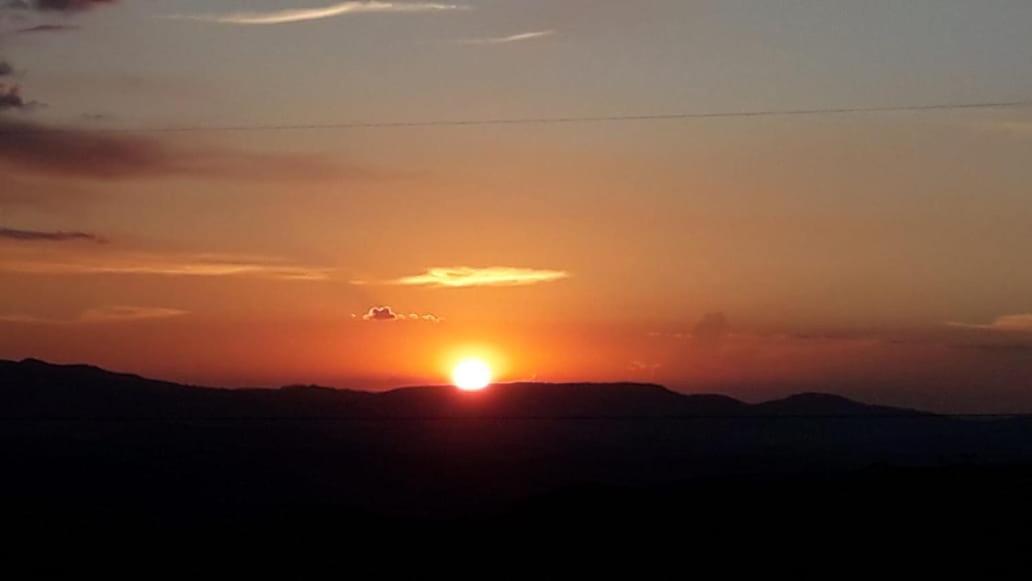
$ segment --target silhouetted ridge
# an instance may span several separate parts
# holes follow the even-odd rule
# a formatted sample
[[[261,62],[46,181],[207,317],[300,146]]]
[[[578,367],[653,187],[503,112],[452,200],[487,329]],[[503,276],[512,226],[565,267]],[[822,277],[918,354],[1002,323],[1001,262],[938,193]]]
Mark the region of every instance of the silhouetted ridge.
[[[628,383],[501,383],[479,393],[461,392],[450,386],[413,387],[378,393],[309,386],[289,386],[279,389],[228,389],[188,386],[127,374],[115,373],[87,365],[55,365],[31,358],[20,362],[0,361],[0,415],[7,417],[102,418],[203,418],[226,417],[261,418],[527,418],[722,417],[761,415],[866,415],[916,413],[908,410],[871,406],[833,395],[804,394],[753,406],[721,395],[684,395],[654,384]]]
[[[469,394],[448,386],[412,387],[383,393],[337,390],[315,386],[233,390],[185,386],[82,366],[0,361],[0,510],[12,530],[27,531],[48,559],[82,565],[54,548],[54,535],[74,545],[98,539],[98,558],[110,561],[111,549],[128,546],[93,532],[93,523],[163,551],[137,572],[167,558],[167,548],[201,533],[213,535],[205,545],[221,553],[229,539],[269,538],[277,543],[309,532],[339,548],[348,544],[341,530],[383,545],[408,523],[422,522],[414,539],[437,539],[449,521],[464,529],[462,547],[475,535],[501,547],[482,519],[498,523],[498,531],[517,531],[507,548],[547,531],[556,532],[558,548],[579,529],[608,536],[621,527],[635,536],[649,530],[700,530],[707,539],[726,525],[720,540],[733,546],[744,530],[766,522],[763,540],[784,538],[785,523],[803,523],[838,545],[843,540],[828,523],[853,531],[870,514],[873,536],[887,528],[916,536],[907,523],[920,521],[909,508],[916,499],[944,520],[928,527],[954,534],[958,502],[981,514],[1002,515],[993,529],[1002,532],[1032,481],[1032,425],[1024,421],[951,418],[861,404],[838,396],[806,394],[754,405],[717,395],[683,395],[652,384],[503,384]],[[917,481],[897,469],[941,470]],[[796,538],[778,554],[802,554]],[[305,556],[290,560],[290,567],[311,557],[311,543],[303,543]],[[255,553],[242,549],[233,567]],[[156,541],[155,531],[169,532],[169,541]]]
[[[758,412],[772,414],[827,415],[895,415],[922,414],[923,412],[901,408],[865,404],[837,395],[821,393],[805,393],[790,396],[786,398],[762,403],[753,406]]]
[[[743,413],[748,406],[734,399],[722,396],[688,396],[676,393],[658,385],[630,383],[570,383],[560,384],[524,383],[496,384],[485,391],[473,393],[461,392],[449,386],[417,387],[399,389],[379,394],[369,402],[374,405],[366,410],[375,415],[418,417],[596,417],[706,415]]]

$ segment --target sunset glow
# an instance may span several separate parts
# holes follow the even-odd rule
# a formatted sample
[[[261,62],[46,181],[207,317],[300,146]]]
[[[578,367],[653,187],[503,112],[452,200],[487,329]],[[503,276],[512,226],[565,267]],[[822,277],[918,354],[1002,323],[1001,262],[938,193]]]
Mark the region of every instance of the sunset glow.
[[[454,385],[461,390],[466,391],[479,391],[486,388],[491,382],[492,378],[492,371],[489,365],[483,360],[474,358],[461,360],[454,368],[452,374],[452,380]]]
[[[106,565],[148,572],[164,551],[181,567],[361,569],[401,564],[411,578],[483,560],[485,575],[513,568],[590,570],[600,562],[567,549],[574,542],[610,547],[643,578],[672,530],[696,554],[768,564],[752,555],[794,555],[793,564],[818,568],[856,546],[879,570],[897,565],[901,545],[927,570],[945,545],[984,568],[1013,544],[1007,526],[1032,516],[1027,487],[1032,458],[1032,53],[1032,0],[734,0],[0,0],[0,467],[0,511],[12,532],[5,569],[49,569],[77,576],[102,556]],[[780,535],[787,518],[814,534]],[[181,551],[182,538],[210,551]]]
[[[1032,391],[1015,388],[1032,375],[1032,280],[1026,249],[1032,247],[1029,147],[1032,142],[1032,106],[1020,106],[1030,90],[1020,72],[1032,61],[1032,44],[1025,41],[1032,3],[939,1],[932,20],[902,3],[741,2],[653,0],[647,9],[619,0],[549,2],[292,0],[226,3],[181,0],[173,8],[131,0],[0,0],[0,358],[82,363],[202,385],[270,387],[297,383],[379,390],[447,382],[462,359],[483,360],[496,381],[648,382],[683,392],[716,392],[751,400],[829,389],[895,404],[980,412],[1032,408]]]

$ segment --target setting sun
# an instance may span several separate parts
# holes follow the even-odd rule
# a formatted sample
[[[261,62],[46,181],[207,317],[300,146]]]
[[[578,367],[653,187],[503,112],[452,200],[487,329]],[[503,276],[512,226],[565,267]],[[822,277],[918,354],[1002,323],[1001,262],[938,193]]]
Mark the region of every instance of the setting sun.
[[[472,358],[462,360],[454,366],[452,373],[452,380],[454,385],[458,388],[465,391],[478,391],[487,387],[490,383],[492,379],[492,371],[490,367],[484,360]]]

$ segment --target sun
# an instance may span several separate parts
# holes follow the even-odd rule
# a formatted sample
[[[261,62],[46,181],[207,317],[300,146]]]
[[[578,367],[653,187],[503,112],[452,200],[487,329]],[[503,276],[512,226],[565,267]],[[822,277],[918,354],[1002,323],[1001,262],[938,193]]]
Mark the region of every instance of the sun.
[[[461,390],[466,391],[478,391],[487,387],[492,382],[492,372],[491,368],[484,360],[476,358],[467,358],[458,362],[454,367],[452,371],[452,380],[454,385]]]

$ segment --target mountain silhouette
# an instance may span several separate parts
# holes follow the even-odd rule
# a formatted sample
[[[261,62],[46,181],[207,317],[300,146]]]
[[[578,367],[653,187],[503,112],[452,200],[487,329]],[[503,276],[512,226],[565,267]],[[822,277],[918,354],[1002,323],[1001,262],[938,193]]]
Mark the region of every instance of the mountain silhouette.
[[[319,545],[323,554],[337,555],[343,546],[393,547],[400,533],[408,536],[405,547],[429,547],[435,558],[467,555],[483,543],[526,553],[529,543],[566,548],[572,540],[665,531],[680,549],[714,543],[739,547],[744,534],[787,555],[847,546],[867,546],[871,539],[891,537],[900,544],[943,539],[961,522],[975,531],[1004,530],[1001,519],[1032,518],[1025,496],[1032,483],[1032,422],[1023,418],[969,420],[864,404],[834,395],[808,393],[754,405],[718,395],[685,395],[651,384],[499,384],[472,394],[447,386],[412,387],[377,393],[303,385],[272,389],[224,389],[182,385],[80,365],[55,365],[32,359],[0,362],[0,509],[10,530],[41,554],[33,563],[76,565],[81,560],[56,558],[77,551],[96,560],[113,553],[139,559],[143,568],[170,562],[167,549],[187,560],[203,545],[218,557],[231,545],[247,557],[231,560],[234,569],[255,563],[253,545],[272,542],[261,554],[284,555],[290,571]],[[798,523],[813,534],[801,540],[793,531]],[[456,530],[467,536],[446,541]]]
[[[184,385],[113,372],[86,365],[56,365],[33,359],[18,361],[0,361],[0,417],[105,418],[303,418],[508,418],[733,417],[737,416],[850,415],[862,416],[919,414],[912,410],[867,405],[838,396],[823,394],[806,394],[759,404],[748,404],[726,396],[680,394],[658,385],[633,383],[502,383],[482,392],[462,392],[450,386],[409,387],[383,392],[370,392],[309,386],[290,386],[277,389],[225,389]]]

